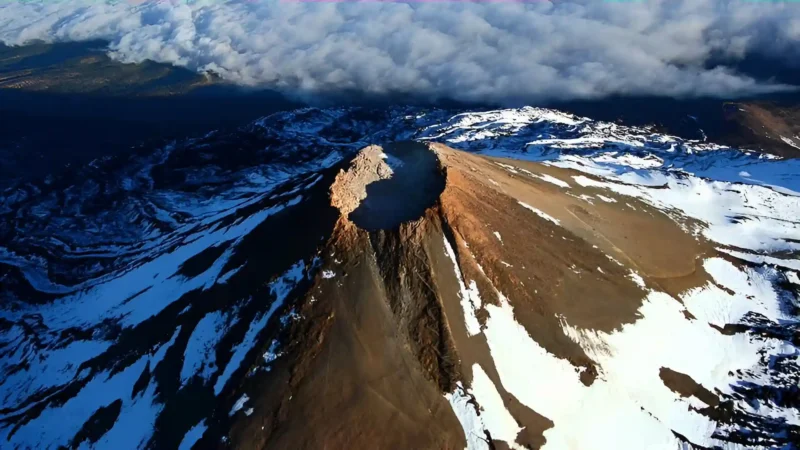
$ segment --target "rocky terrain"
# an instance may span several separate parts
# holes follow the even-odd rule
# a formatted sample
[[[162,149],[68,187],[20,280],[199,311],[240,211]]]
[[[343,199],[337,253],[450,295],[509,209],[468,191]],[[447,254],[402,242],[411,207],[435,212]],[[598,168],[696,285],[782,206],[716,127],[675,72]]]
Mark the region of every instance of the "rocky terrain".
[[[800,157],[800,108],[794,103],[784,104],[765,102],[746,102],[729,104],[725,106],[725,113],[728,120],[736,125],[735,131],[729,132],[727,139],[731,144],[752,149],[764,149],[771,153],[786,157]]]
[[[800,292],[800,169],[794,160],[536,108],[464,112],[411,108],[382,109],[307,109],[273,114],[245,127],[98,160],[55,177],[13,185],[0,195],[0,438],[4,448],[532,448],[557,449],[796,448],[800,437],[798,296]]]

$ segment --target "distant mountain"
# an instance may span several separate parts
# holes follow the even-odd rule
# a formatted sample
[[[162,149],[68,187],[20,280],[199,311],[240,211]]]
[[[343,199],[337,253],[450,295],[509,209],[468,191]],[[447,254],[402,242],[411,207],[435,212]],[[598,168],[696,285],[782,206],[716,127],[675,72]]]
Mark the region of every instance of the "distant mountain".
[[[332,92],[300,97],[291,93],[234,86],[213,75],[201,75],[188,70],[150,61],[134,64],[125,64],[108,57],[106,41],[37,43],[16,47],[0,45],[0,160],[0,189],[14,182],[57,173],[72,166],[82,166],[94,159],[127,152],[136,147],[149,146],[199,135],[210,129],[230,130],[264,115],[310,105],[342,105],[372,109],[397,109],[394,105],[412,102],[422,108],[442,108],[456,111],[484,109],[498,105],[470,104],[442,101],[432,104],[429,99],[404,96],[372,96],[357,92]],[[602,121],[638,127],[652,127],[653,131],[689,139],[702,140],[789,157],[796,157],[799,94],[790,92],[728,101],[714,98],[616,97],[582,101],[555,102],[545,106]],[[796,85],[793,71],[780,78],[785,83]],[[764,64],[750,64],[750,70]]]
[[[798,297],[800,293],[800,161],[666,134],[654,127],[625,126],[538,107],[484,111],[398,107],[394,108],[309,108],[272,114],[241,128],[107,156],[38,181],[20,181],[0,194],[0,438],[4,448],[614,448],[796,448],[800,438]]]

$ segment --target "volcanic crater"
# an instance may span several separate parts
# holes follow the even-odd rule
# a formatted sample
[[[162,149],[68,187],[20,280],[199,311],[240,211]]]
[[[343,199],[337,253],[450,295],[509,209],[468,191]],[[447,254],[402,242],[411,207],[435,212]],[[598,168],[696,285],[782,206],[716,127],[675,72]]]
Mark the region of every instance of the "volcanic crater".
[[[385,148],[373,145],[365,148],[353,159],[347,171],[341,171],[331,189],[332,204],[340,209],[341,213],[360,228],[370,231],[396,229],[400,224],[418,219],[423,216],[426,209],[434,205],[445,188],[445,176],[439,160],[435,152],[424,143],[410,141],[390,143]]]

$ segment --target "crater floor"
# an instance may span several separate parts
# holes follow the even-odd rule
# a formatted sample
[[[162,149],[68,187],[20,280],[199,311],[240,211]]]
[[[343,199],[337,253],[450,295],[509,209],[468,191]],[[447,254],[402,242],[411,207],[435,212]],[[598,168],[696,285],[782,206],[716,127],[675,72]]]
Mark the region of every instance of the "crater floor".
[[[366,196],[350,214],[349,219],[361,228],[368,230],[391,229],[398,227],[402,223],[417,219],[423,215],[424,211],[435,203],[445,186],[445,178],[439,167],[438,159],[435,153],[422,143],[408,141],[394,143],[385,147],[380,155],[380,163],[388,166],[388,176],[373,181],[365,186]]]

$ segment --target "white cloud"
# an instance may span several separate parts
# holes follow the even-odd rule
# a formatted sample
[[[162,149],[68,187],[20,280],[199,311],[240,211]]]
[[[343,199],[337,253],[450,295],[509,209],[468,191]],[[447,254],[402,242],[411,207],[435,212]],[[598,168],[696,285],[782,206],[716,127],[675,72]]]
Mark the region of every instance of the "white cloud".
[[[297,94],[350,91],[368,94],[412,93],[435,98],[511,103],[600,97],[613,94],[709,95],[722,96],[778,90],[786,86],[761,83],[724,67],[707,68],[711,56],[733,58],[754,54],[775,57],[789,64],[796,60],[800,41],[800,6],[789,2],[735,2],[719,0],[652,0],[645,2],[590,0],[518,3],[307,3],[255,0],[181,2],[105,3],[101,0],[21,1],[3,0],[0,9],[0,42],[17,46],[33,40],[58,41],[108,39],[113,57],[134,63],[148,58],[201,71],[214,71],[233,82],[244,85],[269,87]]]

